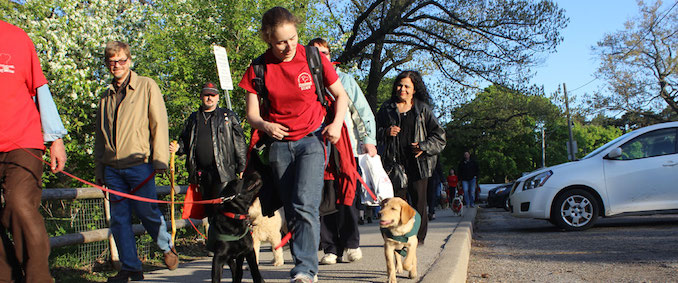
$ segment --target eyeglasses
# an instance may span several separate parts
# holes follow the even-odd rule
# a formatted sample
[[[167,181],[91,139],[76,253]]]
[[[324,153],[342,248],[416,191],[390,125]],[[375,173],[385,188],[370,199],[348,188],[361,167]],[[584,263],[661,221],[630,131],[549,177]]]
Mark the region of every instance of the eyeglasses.
[[[107,60],[109,66],[115,66],[117,64],[121,66],[125,65],[129,58],[124,58],[126,59],[116,60]]]

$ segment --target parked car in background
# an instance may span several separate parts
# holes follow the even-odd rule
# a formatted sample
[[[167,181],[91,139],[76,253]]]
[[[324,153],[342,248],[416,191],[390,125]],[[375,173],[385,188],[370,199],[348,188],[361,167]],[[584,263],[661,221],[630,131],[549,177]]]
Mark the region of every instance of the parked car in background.
[[[476,188],[476,198],[475,203],[479,203],[487,201],[489,191],[494,188],[503,184],[478,184]],[[461,181],[460,184],[461,186]]]
[[[677,148],[678,122],[668,122],[642,128],[626,133],[595,150],[580,160],[537,170],[518,179],[510,192],[510,209],[513,216],[531,218],[545,219],[566,230],[583,230],[592,227],[600,215],[604,217],[628,214],[644,214],[671,213],[678,209],[678,153]]]
[[[488,193],[487,202],[487,206],[490,207],[504,208],[508,211],[509,210],[508,201],[508,197],[511,189],[514,183],[508,183],[492,188]]]

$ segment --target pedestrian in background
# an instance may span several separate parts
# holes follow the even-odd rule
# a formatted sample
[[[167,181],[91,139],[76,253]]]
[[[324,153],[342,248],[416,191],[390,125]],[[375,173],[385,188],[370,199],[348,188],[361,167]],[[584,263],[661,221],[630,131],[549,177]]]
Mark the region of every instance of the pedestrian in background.
[[[377,142],[384,145],[383,151],[380,155],[386,169],[394,160],[404,165],[408,181],[406,188],[402,189],[393,188],[395,195],[407,201],[409,196],[410,203],[422,217],[422,222],[417,237],[421,246],[426,238],[428,218],[426,216],[427,202],[427,184],[434,171],[438,156],[445,146],[445,132],[438,122],[431,109],[429,95],[421,75],[415,71],[403,71],[395,78],[391,98],[382,104],[377,114]]]
[[[96,180],[98,184],[106,185],[109,189],[146,198],[158,199],[153,175],[162,173],[168,168],[169,154],[168,122],[165,104],[159,88],[153,79],[137,75],[131,68],[133,64],[129,45],[119,41],[112,41],[107,43],[104,54],[105,64],[114,78],[102,95],[97,112],[95,146]],[[110,228],[120,255],[121,269],[115,276],[108,278],[108,282],[123,282],[143,280],[142,264],[138,257],[135,237],[132,227],[132,211],[138,217],[146,230],[164,253],[164,262],[170,270],[178,268],[178,256],[175,250],[163,216],[157,204],[129,199],[115,195],[110,195],[111,209]]]
[[[478,172],[479,171],[477,163],[471,158],[470,153],[466,151],[461,162],[460,162],[458,167],[459,175],[462,183],[462,187],[464,192],[464,203],[469,207],[474,207],[474,204],[476,196],[476,188]]]
[[[38,210],[41,202],[43,164],[40,158],[44,153],[46,142],[50,148],[51,172],[56,173],[62,171],[67,159],[62,137],[67,134],[62,123],[48,87],[48,82],[43,73],[33,42],[22,29],[0,20],[0,57],[4,57],[0,64],[0,135],[0,189],[5,203],[0,209],[0,237],[3,241],[0,245],[0,282],[54,282],[49,270],[48,258],[50,251],[50,244],[43,217]],[[11,241],[7,232],[11,234]]]
[[[450,168],[449,173],[449,174],[446,179],[447,181],[447,185],[448,191],[447,196],[448,194],[448,203],[450,203],[457,193],[458,180],[458,176],[455,175],[455,170]]]
[[[427,197],[428,207],[428,220],[435,220],[435,209],[439,202],[441,194],[443,178],[443,173],[442,169],[439,159],[438,160],[432,175],[429,179],[427,191],[428,193]]]
[[[216,199],[228,183],[242,176],[246,163],[247,146],[239,118],[232,110],[218,107],[220,96],[219,91],[213,82],[207,82],[202,88],[200,94],[201,105],[200,109],[189,116],[186,121],[177,143],[169,143],[170,152],[175,152],[180,155],[187,155],[186,165],[189,176],[189,182],[198,186],[202,199]],[[208,204],[204,208],[209,221],[217,212],[215,205]],[[207,249],[213,253],[214,236],[209,235],[207,245]]]

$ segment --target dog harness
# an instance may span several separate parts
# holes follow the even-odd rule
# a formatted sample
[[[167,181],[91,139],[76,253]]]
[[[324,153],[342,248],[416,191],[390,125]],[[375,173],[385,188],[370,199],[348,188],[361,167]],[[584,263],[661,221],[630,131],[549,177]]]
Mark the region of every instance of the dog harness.
[[[392,239],[399,242],[407,243],[409,237],[417,235],[419,229],[421,225],[421,217],[419,213],[415,211],[415,221],[413,226],[411,230],[407,233],[403,235],[397,236],[392,234],[390,230],[386,228],[380,228],[382,235],[386,236],[387,238]],[[407,255],[407,247],[403,247],[403,249],[395,250],[395,251],[405,258]]]
[[[209,229],[208,234],[208,246],[212,246],[215,240],[229,242],[233,241],[237,241],[241,239],[247,235],[247,233],[251,233],[251,225],[247,222],[247,227],[243,233],[239,235],[225,234],[218,233],[215,229]],[[238,220],[244,220],[248,219],[248,214],[237,214],[230,212],[223,212],[222,214],[227,217]]]

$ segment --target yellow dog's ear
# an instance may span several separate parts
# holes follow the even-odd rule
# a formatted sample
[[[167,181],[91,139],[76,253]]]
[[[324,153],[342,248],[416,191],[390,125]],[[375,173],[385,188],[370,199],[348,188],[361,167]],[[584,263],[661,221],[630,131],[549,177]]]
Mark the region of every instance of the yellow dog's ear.
[[[411,219],[415,217],[416,211],[409,205],[408,205],[406,201],[402,201],[401,206],[401,224],[405,224],[409,222]]]

